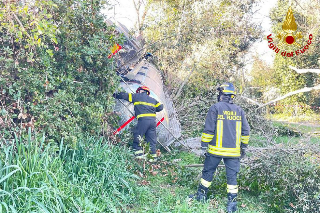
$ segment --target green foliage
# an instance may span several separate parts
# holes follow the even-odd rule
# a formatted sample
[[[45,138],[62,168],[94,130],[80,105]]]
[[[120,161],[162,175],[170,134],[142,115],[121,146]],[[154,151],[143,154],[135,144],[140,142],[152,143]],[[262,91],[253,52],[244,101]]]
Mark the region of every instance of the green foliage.
[[[187,195],[195,191],[199,180],[195,177],[200,173],[200,168],[185,168],[181,166],[192,163],[200,163],[198,158],[194,155],[189,153],[176,152],[171,155],[163,155],[163,161],[155,165],[147,164],[138,165],[129,154],[129,150],[124,147],[110,146],[106,140],[91,137],[79,138],[76,149],[69,149],[62,141],[58,147],[56,143],[45,144],[45,137],[33,136],[30,130],[28,138],[17,138],[13,142],[7,141],[0,149],[0,206],[1,212],[77,212],[81,211],[88,212],[203,212],[221,211],[225,208],[226,198],[218,198],[204,204],[195,202],[188,204]],[[224,172],[217,182],[217,189],[221,188],[225,195]],[[244,201],[247,206],[242,212],[253,212],[254,208],[249,201]],[[172,161],[175,159],[179,166]]]
[[[242,67],[237,57],[242,52],[247,49],[252,42],[258,38],[258,31],[254,24],[246,22],[246,18],[251,15],[251,8],[256,2],[245,3],[225,1],[212,2],[188,1],[169,1],[159,3],[155,1],[150,5],[155,15],[149,15],[146,20],[146,28],[144,34],[153,51],[157,53],[159,68],[164,71],[164,75],[167,77],[166,82],[170,84],[171,89],[176,92],[176,85],[180,85],[191,69],[195,69],[188,83],[196,95],[213,86],[217,79],[221,81],[225,80],[232,76],[235,76],[232,70],[234,66],[238,67]],[[247,26],[240,26],[242,24]],[[240,36],[245,34],[247,36]]]
[[[63,135],[65,142],[75,147],[77,136],[86,132],[90,134],[99,134],[103,132],[106,113],[111,111],[113,102],[112,94],[118,85],[113,59],[107,59],[110,52],[109,48],[115,43],[122,43],[124,38],[115,33],[114,27],[107,25],[101,11],[108,2],[103,0],[89,1],[85,0],[81,1],[37,1],[33,4],[1,3],[3,7],[7,7],[0,17],[5,21],[0,30],[2,37],[0,57],[0,63],[2,67],[0,81],[0,100],[2,104],[2,120],[0,124],[7,130],[0,134],[5,138],[13,137],[13,132],[23,132],[25,128],[30,127],[47,134],[47,138],[59,141]],[[9,13],[21,20],[21,25],[13,19],[14,26],[20,26],[16,28],[11,25]],[[27,36],[17,37],[21,33],[30,35],[34,40]]]
[[[254,60],[252,68],[250,72],[250,77],[253,79],[249,82],[251,87],[248,87],[242,94],[255,100],[262,100],[265,102],[275,99],[279,93],[277,87],[277,78],[275,78],[275,72],[273,68],[257,56],[254,56],[253,59]]]
[[[87,212],[118,212],[127,208],[127,205],[135,203],[137,188],[135,181],[140,178],[133,174],[136,168],[128,151],[125,147],[110,146],[105,140],[88,137],[79,140],[76,149],[70,149],[61,141],[59,148],[56,143],[45,144],[45,137],[32,136],[30,130],[28,138],[17,138],[11,142],[7,141],[0,149],[0,212],[78,212],[82,211]],[[138,189],[139,192],[144,193],[145,189]]]
[[[18,57],[25,57],[30,60],[34,60],[33,56],[37,46],[41,46],[48,47],[48,43],[44,42],[45,38],[53,43],[57,44],[56,34],[57,32],[57,27],[53,20],[53,14],[49,13],[57,7],[57,3],[56,5],[53,0],[45,1],[36,0],[31,4],[24,4],[10,3],[10,1],[2,1],[0,4],[1,9],[0,12],[0,21],[1,23],[0,30],[2,37],[1,43],[9,47],[9,43],[17,45],[15,49],[10,49],[14,52],[19,52],[24,53]],[[28,50],[27,53],[23,51]],[[37,12],[34,11],[36,8]],[[4,50],[8,51],[9,49]]]
[[[268,150],[268,153],[265,153],[264,158],[257,159],[253,159],[249,166],[242,170],[240,177],[240,185],[245,188],[248,187],[249,193],[260,197],[258,198],[268,205],[268,211],[275,212],[319,212],[320,202],[320,184],[319,180],[320,176],[319,161],[319,156],[317,153],[318,147],[310,147],[306,150],[299,150],[300,146],[296,146],[296,151],[291,151],[289,154],[287,151],[277,150]]]

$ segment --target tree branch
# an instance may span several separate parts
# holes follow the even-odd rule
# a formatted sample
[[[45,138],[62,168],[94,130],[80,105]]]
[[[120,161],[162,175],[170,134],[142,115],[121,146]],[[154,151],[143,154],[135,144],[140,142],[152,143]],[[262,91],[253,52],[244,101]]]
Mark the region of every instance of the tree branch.
[[[172,100],[174,101],[179,97],[182,90],[182,89],[187,82],[188,80],[192,74],[195,68],[195,67],[194,65],[191,71],[190,71],[188,76],[187,77],[181,85],[177,93],[173,99]]]
[[[135,1],[136,0],[133,0],[134,5],[137,15],[137,22],[139,33],[140,33],[141,24],[140,21],[140,11],[141,3],[139,0],[137,4]]]
[[[298,73],[305,73],[310,72],[320,74],[320,69],[297,69],[296,67],[290,66],[288,67],[294,70]]]
[[[14,12],[13,15],[16,20],[19,24],[23,30],[27,35],[31,40],[31,37],[28,33],[19,19]]]

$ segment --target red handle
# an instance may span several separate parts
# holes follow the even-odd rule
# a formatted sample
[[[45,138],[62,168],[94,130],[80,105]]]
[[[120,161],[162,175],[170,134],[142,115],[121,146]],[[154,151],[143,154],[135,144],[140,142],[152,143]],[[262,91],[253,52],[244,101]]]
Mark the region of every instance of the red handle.
[[[157,128],[160,124],[160,123],[164,121],[164,117],[162,118],[161,119],[157,124],[156,126]]]
[[[133,116],[128,120],[114,132],[113,135],[117,134],[119,132],[127,125],[133,120],[134,120],[135,116]],[[161,119],[157,124],[156,126],[157,128],[160,124],[160,123],[164,121],[164,117],[162,118]]]

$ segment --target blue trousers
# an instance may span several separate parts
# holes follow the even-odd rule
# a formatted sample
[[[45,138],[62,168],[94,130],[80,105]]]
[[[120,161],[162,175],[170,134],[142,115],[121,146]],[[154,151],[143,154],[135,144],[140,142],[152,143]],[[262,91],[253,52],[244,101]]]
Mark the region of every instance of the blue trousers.
[[[202,173],[202,178],[208,182],[212,182],[214,173],[220,162],[223,159],[226,168],[227,182],[228,185],[237,185],[237,173],[239,172],[240,168],[240,159],[238,158],[224,158],[215,156],[208,153],[207,152],[206,157],[204,164],[204,167]]]
[[[145,136],[146,142],[150,144],[151,154],[156,154],[156,145],[157,141],[156,130],[156,121],[154,117],[143,117],[138,119],[138,122],[133,132],[134,137],[133,142],[133,150],[138,151],[136,150],[141,150],[141,146],[139,144],[139,136],[143,138],[143,136]]]

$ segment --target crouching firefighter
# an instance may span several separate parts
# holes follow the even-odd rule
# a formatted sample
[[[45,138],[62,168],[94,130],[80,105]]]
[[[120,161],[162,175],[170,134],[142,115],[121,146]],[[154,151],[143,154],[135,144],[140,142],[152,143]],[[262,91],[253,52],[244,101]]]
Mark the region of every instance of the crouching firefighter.
[[[206,118],[204,130],[201,139],[201,147],[206,150],[206,156],[202,173],[202,177],[196,194],[188,196],[199,201],[207,199],[207,195],[208,189],[212,182],[214,173],[219,163],[223,159],[226,168],[227,182],[227,195],[228,199],[227,208],[227,212],[235,212],[237,209],[237,202],[236,200],[238,191],[237,178],[237,174],[240,168],[240,158],[245,157],[245,150],[248,145],[250,128],[246,119],[244,111],[237,105],[233,104],[233,100],[236,93],[233,84],[229,83],[224,83],[217,88],[218,92],[218,103],[211,106]]]
[[[134,129],[133,134],[134,138],[132,147],[136,158],[140,159],[145,157],[146,155],[139,144],[139,136],[142,137],[145,135],[146,140],[150,145],[151,153],[151,157],[150,162],[157,162],[156,145],[157,141],[156,130],[156,112],[159,112],[163,110],[163,105],[153,98],[149,96],[150,94],[150,89],[145,86],[141,86],[136,90],[136,94],[122,92],[112,95],[118,99],[123,99],[130,102],[134,104],[135,117],[138,119],[138,123]]]

